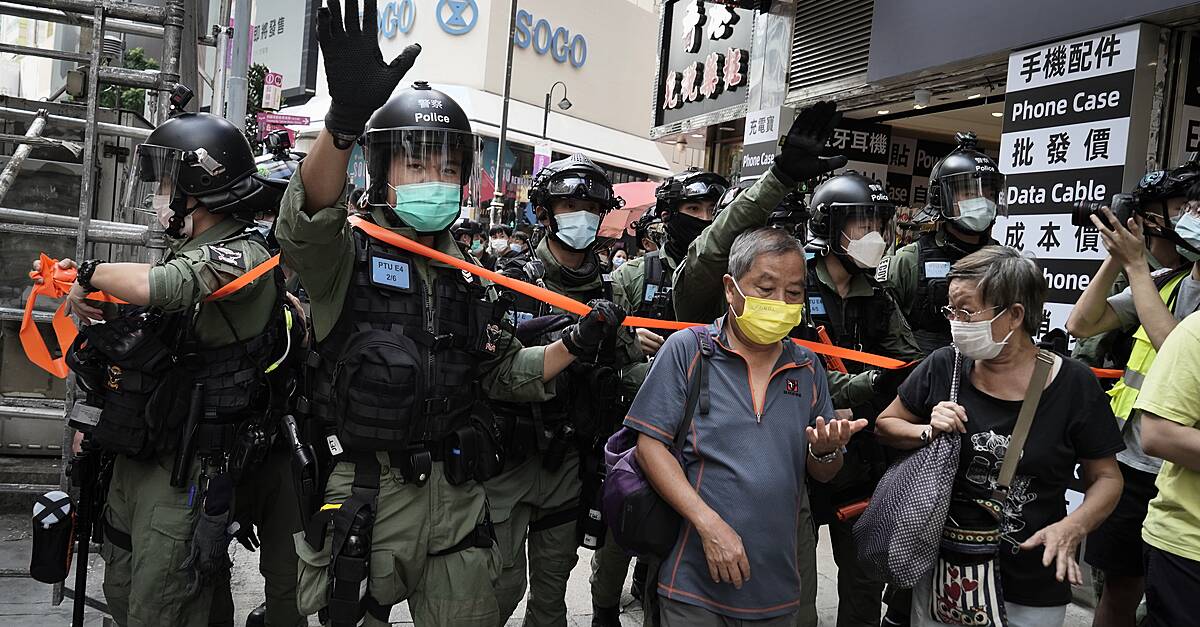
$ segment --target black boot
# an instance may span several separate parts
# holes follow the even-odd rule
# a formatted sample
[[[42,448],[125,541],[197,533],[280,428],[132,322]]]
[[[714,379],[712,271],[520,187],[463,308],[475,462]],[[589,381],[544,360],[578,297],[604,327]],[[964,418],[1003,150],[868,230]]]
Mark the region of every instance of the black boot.
[[[610,608],[605,608],[593,605],[593,610],[592,627],[622,627],[619,616],[620,612],[620,607]]]
[[[263,603],[249,613],[246,622],[246,627],[265,627],[266,605],[267,604]]]

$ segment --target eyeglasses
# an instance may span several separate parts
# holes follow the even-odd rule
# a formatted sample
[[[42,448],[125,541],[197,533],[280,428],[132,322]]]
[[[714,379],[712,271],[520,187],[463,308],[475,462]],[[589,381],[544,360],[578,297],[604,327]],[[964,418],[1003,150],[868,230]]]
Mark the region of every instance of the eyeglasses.
[[[957,309],[947,305],[940,308],[942,314],[948,321],[957,321],[962,322],[973,321],[974,317],[983,313],[1002,308],[999,306],[993,306],[977,312],[972,312],[965,309]]]

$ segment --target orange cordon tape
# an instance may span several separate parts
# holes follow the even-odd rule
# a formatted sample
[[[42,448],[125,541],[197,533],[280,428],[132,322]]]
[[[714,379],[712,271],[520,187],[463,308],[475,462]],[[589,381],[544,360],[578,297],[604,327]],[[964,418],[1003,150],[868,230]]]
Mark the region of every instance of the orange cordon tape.
[[[31,271],[29,275],[35,282],[25,306],[19,336],[23,349],[31,362],[58,378],[65,378],[68,372],[64,357],[52,358],[42,336],[32,319],[33,307],[39,295],[51,298],[61,298],[67,295],[76,279],[77,269],[63,269],[58,266],[59,261],[41,253],[40,258],[40,270]],[[277,266],[280,257],[276,255],[210,294],[204,301],[217,300],[235,292],[248,285]],[[52,323],[63,356],[77,337],[77,330],[73,321],[65,313],[65,299],[55,312]],[[100,292],[88,294],[88,300],[124,304],[122,300]],[[42,280],[40,284],[35,281]]]

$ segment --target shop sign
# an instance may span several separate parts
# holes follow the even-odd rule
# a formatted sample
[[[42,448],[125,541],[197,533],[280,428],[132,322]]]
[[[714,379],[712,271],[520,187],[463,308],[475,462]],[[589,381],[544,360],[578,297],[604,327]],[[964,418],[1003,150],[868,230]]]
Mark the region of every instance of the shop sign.
[[[279,86],[281,90],[282,105],[292,106],[304,103],[316,93],[318,46],[311,25],[320,2],[316,0],[257,0],[254,4],[254,24],[251,37],[251,53],[252,63],[265,65],[269,72],[281,74],[283,81]]]
[[[479,16],[479,9],[475,0],[439,0],[435,12],[438,24],[446,34],[457,35],[464,35],[470,32],[476,24]]]
[[[522,9],[518,11],[515,26],[514,43],[518,48],[526,49],[532,46],[535,52],[540,55],[550,54],[557,63],[569,63],[576,68],[581,68],[586,62],[588,50],[587,42],[583,35],[577,33],[572,36],[570,30],[562,26],[554,27],[545,19],[535,19],[531,13]]]
[[[746,91],[738,88],[749,86],[748,70],[754,18],[754,11],[697,0],[669,0],[664,4],[662,44],[659,57],[659,89],[656,98],[655,125],[663,125],[746,102]]]
[[[1200,151],[1200,35],[1192,34],[1189,38],[1186,75],[1179,90],[1181,100],[1176,115],[1171,164],[1180,164],[1188,153]]]
[[[769,170],[779,149],[779,139],[790,128],[794,115],[794,110],[790,107],[775,107],[746,114],[742,161],[740,172],[741,180],[756,179]]]
[[[281,104],[282,96],[283,75],[276,72],[268,72],[264,77],[261,105],[263,109],[275,111],[279,109]]]
[[[310,124],[310,118],[306,116],[298,116],[273,113],[257,113],[256,118],[259,138],[264,139],[271,132],[275,130],[284,129],[288,131],[289,137],[294,146],[295,138],[295,131],[287,127],[294,126],[305,126]]]
[[[542,140],[537,142],[535,146],[533,161],[532,176],[536,176],[540,170],[550,163],[552,158],[552,147],[549,141]]]
[[[835,129],[827,144],[831,152],[847,156],[848,163],[839,173],[852,170],[882,183],[886,181],[891,143],[891,128],[887,125],[863,123],[852,119],[844,118]]]
[[[992,234],[999,242],[1037,256],[1050,289],[1040,332],[1065,326],[1066,317],[1106,255],[1096,228],[1071,225],[1071,208],[1080,201],[1107,203],[1114,194],[1121,192],[1127,164],[1138,167],[1137,151],[1144,153],[1145,137],[1138,143],[1131,132],[1135,79],[1145,65],[1138,62],[1139,44],[1146,37],[1141,25],[1133,25],[1014,52],[1009,59],[1004,125],[999,158],[1000,170],[1007,175],[1006,198],[1009,214],[998,218]]]

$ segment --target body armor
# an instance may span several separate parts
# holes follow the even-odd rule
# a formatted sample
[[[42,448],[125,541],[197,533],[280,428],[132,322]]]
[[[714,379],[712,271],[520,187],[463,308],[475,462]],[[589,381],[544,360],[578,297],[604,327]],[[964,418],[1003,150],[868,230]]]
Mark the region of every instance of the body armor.
[[[918,345],[922,352],[928,354],[939,348],[950,345],[951,339],[949,323],[941,311],[942,307],[948,305],[948,281],[946,277],[952,266],[962,255],[955,255],[953,250],[936,244],[936,233],[926,233],[918,241],[916,294],[907,317]]]
[[[355,266],[339,320],[327,337],[318,344],[309,361],[312,412],[347,450],[359,452],[425,450],[438,462],[448,436],[471,422],[481,362],[495,355],[499,328],[492,319],[493,305],[487,300],[485,287],[456,270],[431,266],[433,285],[425,286],[408,253],[374,240],[355,229]]]
[[[821,258],[817,257],[809,262],[806,291],[807,297],[807,311],[813,327],[824,326],[831,342],[836,346],[877,353],[881,351],[880,346],[887,336],[891,317],[896,314],[896,308],[882,286],[867,278],[872,286],[872,294],[868,296],[856,296],[843,299],[823,284],[817,276],[816,265]],[[856,372],[863,370],[857,362],[845,362]]]
[[[635,311],[635,315],[663,320],[675,320],[675,315],[672,297],[672,288],[673,274],[667,266],[662,250],[647,252],[643,258],[643,280],[642,299]]]

